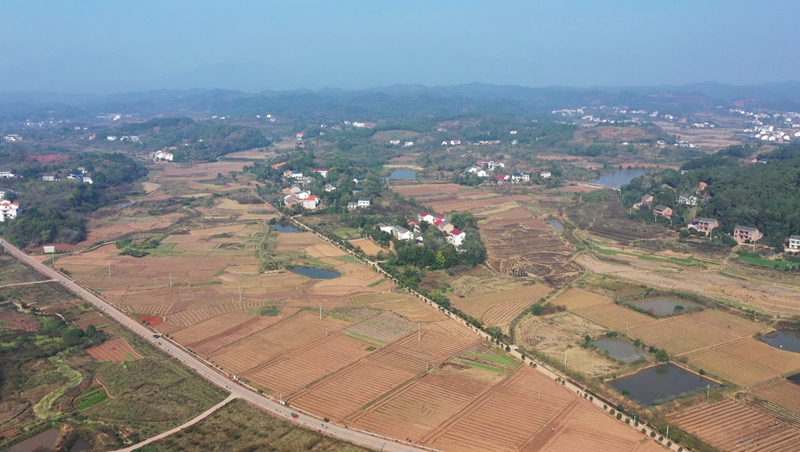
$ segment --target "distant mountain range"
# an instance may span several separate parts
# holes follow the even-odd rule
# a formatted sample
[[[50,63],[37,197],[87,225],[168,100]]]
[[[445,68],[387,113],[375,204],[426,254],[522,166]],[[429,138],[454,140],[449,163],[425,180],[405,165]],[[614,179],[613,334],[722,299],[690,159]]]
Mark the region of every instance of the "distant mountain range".
[[[678,86],[636,87],[592,87],[588,88],[554,87],[539,88],[475,83],[453,86],[398,85],[360,90],[325,88],[319,90],[265,91],[258,93],[224,90],[160,90],[102,95],[77,95],[42,92],[0,93],[0,121],[40,120],[55,117],[90,121],[100,113],[131,113],[143,117],[162,115],[227,115],[233,117],[268,113],[308,120],[341,119],[375,120],[380,119],[406,120],[426,116],[449,116],[473,113],[527,115],[544,114],[556,109],[606,105],[623,105],[633,109],[658,110],[663,113],[679,114],[731,107],[800,111],[800,83],[791,81],[748,86],[738,86],[709,82]]]

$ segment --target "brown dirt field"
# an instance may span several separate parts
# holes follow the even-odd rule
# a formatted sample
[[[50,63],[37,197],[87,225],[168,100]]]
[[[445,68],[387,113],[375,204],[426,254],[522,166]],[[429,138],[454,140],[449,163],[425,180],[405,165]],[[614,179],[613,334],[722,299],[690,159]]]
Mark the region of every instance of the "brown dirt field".
[[[578,450],[588,450],[605,452],[628,451],[642,452],[649,451],[657,451],[662,452],[666,449],[655,441],[647,440],[642,436],[629,428],[621,428],[620,423],[607,416],[599,415],[595,408],[584,403],[577,410],[557,427],[558,423],[551,428],[551,436],[546,442],[544,437],[534,439],[531,445],[544,443],[543,447],[534,449],[546,452],[572,452]],[[530,447],[524,450],[531,450]],[[545,431],[543,436],[547,436]]]
[[[323,244],[323,242],[313,234],[306,232],[302,232],[298,233],[290,233],[278,234],[278,242],[277,251],[303,251],[307,248],[319,244]]]
[[[718,376],[741,386],[751,386],[758,382],[768,380],[785,374],[800,369],[800,354],[777,349],[759,341],[749,338],[743,339],[709,349],[702,350],[688,354],[689,364],[695,367],[703,369],[710,374]]]
[[[212,353],[226,346],[263,330],[298,311],[292,308],[283,310],[281,315],[277,316],[259,316],[236,326],[218,334],[197,342],[184,344],[186,346],[202,356],[208,356]]]
[[[227,371],[234,374],[241,374],[273,359],[323,338],[332,333],[340,330],[347,326],[348,322],[324,317],[320,321],[317,316],[301,313],[296,315],[286,318],[266,329],[251,335],[245,339],[227,346],[211,354],[210,359]]]
[[[390,310],[408,319],[412,322],[419,322],[423,323],[432,322],[439,322],[446,318],[441,312],[420,300],[409,297],[375,304],[375,306]]]
[[[136,352],[123,338],[116,338],[85,350],[98,361],[114,361],[118,362],[125,361],[131,361],[144,358]]]
[[[568,310],[573,310],[585,307],[598,305],[601,304],[613,303],[612,299],[604,296],[588,292],[578,289],[573,288],[564,292],[552,301],[553,304],[565,306]]]
[[[320,243],[306,248],[305,251],[310,257],[320,258],[327,257],[335,257],[347,255],[348,254],[337,247],[326,243]]]
[[[83,314],[79,316],[74,319],[75,324],[81,329],[84,330],[90,325],[92,325],[96,328],[99,328],[100,326],[113,322],[107,319],[98,312],[88,312],[90,313]]]
[[[564,352],[567,351],[569,369],[578,371],[589,376],[597,376],[619,371],[624,367],[595,350],[582,348],[574,344],[582,339],[582,335],[570,333],[552,325],[553,317],[545,318],[528,315],[519,322],[515,330],[515,336],[517,343],[526,348],[537,350],[544,353],[560,362],[564,360]],[[599,326],[586,322],[598,328]],[[592,327],[583,327],[588,329]]]
[[[344,420],[345,424],[354,425],[359,428],[397,438],[409,438],[416,442],[432,429],[460,410],[493,384],[502,379],[504,375],[489,371],[447,362],[443,367],[416,380],[410,384],[362,410],[356,412]]]
[[[159,325],[163,322],[163,318],[160,316],[144,315],[140,315],[140,319],[146,322],[150,325],[154,327]]]
[[[661,287],[688,290],[706,296],[720,297],[749,305],[772,312],[796,315],[800,313],[797,290],[773,284],[760,284],[756,281],[745,281],[728,277],[717,273],[718,269],[701,270],[693,269],[689,272],[676,272],[671,269],[663,269],[663,263],[641,259],[632,259],[629,265],[601,261],[587,254],[581,254],[575,261],[595,273],[612,275],[617,278],[629,280],[652,287]]]
[[[449,195],[454,196],[462,192],[466,187],[457,184],[447,183],[441,184],[427,184],[407,185],[397,186],[393,187],[393,190],[407,197],[414,197],[418,199],[425,197],[445,195]]]
[[[313,343],[291,354],[247,372],[242,377],[250,380],[258,386],[273,394],[281,393],[285,396],[305,386],[354,362],[370,353],[367,349],[371,344],[336,333]]]
[[[482,320],[486,326],[500,326],[507,335],[508,330],[512,321],[527,308],[532,304],[532,300],[523,300],[521,301],[505,303],[491,307],[485,313]]]
[[[345,329],[345,334],[350,333],[376,340],[382,343],[389,343],[407,334],[416,329],[417,325],[413,325],[405,318],[390,311],[386,311],[376,316]]]
[[[23,314],[13,313],[8,313],[0,314],[0,329],[7,329],[30,332],[38,331],[40,329],[40,325],[33,316]]]
[[[754,334],[765,327],[740,317],[717,310],[707,310],[700,313],[678,316],[642,326],[631,326],[629,336],[640,339],[646,343],[662,348],[671,354],[679,355]]]
[[[627,328],[632,329],[639,326],[648,325],[656,322],[659,320],[634,311],[628,308],[622,307],[615,304],[602,304],[574,310],[575,313],[591,321],[617,332],[624,332]]]
[[[552,325],[565,332],[575,335],[580,339],[584,338],[586,334],[596,336],[604,333],[608,330],[602,326],[570,312],[560,312],[541,317],[542,321]]]
[[[371,239],[358,239],[354,240],[349,241],[353,246],[361,248],[365,254],[375,256],[378,252],[383,251],[385,255],[388,250],[383,248],[379,246]]]
[[[776,380],[756,387],[750,390],[752,394],[777,404],[800,415],[800,385],[791,382],[787,380]]]
[[[234,311],[210,317],[209,319],[195,324],[173,334],[172,337],[182,344],[189,344],[202,341],[210,337],[215,336],[239,325],[247,322],[259,316],[259,314],[254,312],[249,312],[245,309],[239,309]],[[191,310],[181,312],[186,313],[191,312]]]
[[[544,284],[535,284],[533,285],[527,285],[508,290],[466,298],[462,298],[457,296],[451,296],[450,299],[454,306],[460,310],[476,318],[481,319],[491,307],[512,303],[526,301],[533,303],[544,297],[553,290]]]
[[[503,381],[423,437],[421,442],[436,449],[468,451],[565,450],[581,450],[581,445],[595,450],[604,444],[610,444],[608,450],[626,450],[633,451],[644,437],[625,426],[607,418],[606,414],[582,400],[542,374],[523,365]],[[593,442],[565,445],[563,440],[559,443],[558,436],[566,434],[592,438]],[[505,414],[513,405],[515,422],[508,422]],[[552,426],[552,430],[545,430],[544,426]]]
[[[785,452],[796,451],[800,435],[800,430],[793,428],[788,425],[747,406],[729,399],[718,403],[689,410],[670,416],[670,419],[689,432],[698,436],[713,446],[723,450],[772,452]]]
[[[348,300],[351,306],[366,306],[378,303],[381,303],[389,301],[406,299],[411,297],[407,295],[398,293],[386,292],[387,293],[370,294],[360,295],[352,297]]]
[[[251,309],[264,307],[264,302],[260,301],[246,301],[240,302],[237,300],[229,301],[224,302],[210,306],[205,306],[198,304],[188,309],[172,314],[166,316],[162,325],[162,330],[167,325],[173,326],[179,329],[187,328],[220,316],[238,311],[242,312],[247,309]],[[246,316],[246,313],[241,313],[240,316]],[[176,328],[171,331],[177,331]]]
[[[499,276],[485,268],[481,267],[481,269],[470,271],[468,275],[462,276],[450,282],[450,286],[454,294],[459,296],[470,297],[512,289],[522,286],[528,283],[529,281],[519,278]]]

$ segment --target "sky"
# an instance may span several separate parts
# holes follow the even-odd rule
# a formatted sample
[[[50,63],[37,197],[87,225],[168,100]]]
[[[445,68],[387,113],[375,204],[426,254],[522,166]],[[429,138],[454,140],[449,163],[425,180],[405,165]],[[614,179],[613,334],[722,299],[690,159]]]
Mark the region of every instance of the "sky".
[[[473,82],[537,87],[642,86],[675,85],[709,81],[741,85],[800,80],[800,1],[774,0],[770,2],[698,0],[644,1],[640,0],[418,1],[283,1],[229,0],[225,1],[9,0],[0,2],[0,92],[47,91],[66,93],[97,94],[158,89],[218,88],[248,91],[333,88],[360,89],[398,84],[455,85]]]

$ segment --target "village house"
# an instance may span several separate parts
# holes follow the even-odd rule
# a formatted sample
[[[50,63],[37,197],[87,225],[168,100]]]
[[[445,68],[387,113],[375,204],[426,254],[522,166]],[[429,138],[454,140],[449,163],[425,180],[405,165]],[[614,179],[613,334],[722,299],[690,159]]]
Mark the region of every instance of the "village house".
[[[49,175],[43,175],[42,177],[42,181],[56,181],[58,180],[56,176],[51,174]]]
[[[391,234],[393,233],[394,226],[385,224],[386,223],[379,223],[376,225],[376,229],[377,228],[383,232],[385,232]]]
[[[327,184],[322,188],[327,192],[331,192],[336,190],[336,187],[331,184]]]
[[[489,175],[486,171],[479,167],[471,167],[465,171],[467,172],[465,173],[470,173],[474,174],[478,177],[486,177]]]
[[[304,199],[303,200],[303,208],[311,210],[316,209],[320,202],[320,199],[315,195],[310,195]]]
[[[653,212],[655,216],[661,216],[668,219],[672,219],[671,218],[673,211],[670,207],[662,205],[658,205],[654,208]]]
[[[551,178],[552,174],[550,171],[544,171],[540,172],[540,178],[546,179]]]
[[[712,231],[720,225],[716,219],[706,218],[700,218],[695,222],[691,223],[687,228],[691,228],[695,229],[700,232],[710,235]]]
[[[499,174],[494,176],[495,182],[499,184],[503,184],[510,179],[510,176],[502,174]]]
[[[107,140],[112,142],[117,140],[117,137],[112,135],[113,136],[107,136]]]
[[[23,213],[19,203],[17,202],[11,202],[7,200],[2,200],[4,201],[0,201],[0,222],[4,222],[7,220],[15,219],[19,215]]]
[[[414,239],[414,234],[409,230],[399,226],[393,226],[391,232],[394,238],[398,240],[404,240],[406,241]]]
[[[6,199],[5,198],[6,194],[13,193],[13,190],[5,188],[0,188],[0,200]]]
[[[10,134],[3,137],[6,142],[17,142],[22,141],[22,137],[20,135],[14,134]]]
[[[303,178],[303,173],[299,171],[287,170],[283,173],[284,178],[298,179]]]
[[[323,178],[327,178],[327,176],[329,169],[327,168],[313,168],[312,171],[313,172],[321,174]]]
[[[704,182],[700,181],[702,182],[699,182],[698,186],[695,192],[698,195],[702,194],[706,189],[708,186],[708,184]]]
[[[168,152],[161,151],[157,151],[157,152],[149,154],[154,161],[170,161],[170,162],[174,160],[174,156],[172,153]]]
[[[414,142],[412,141],[405,141],[403,147],[410,147],[414,145]]]
[[[393,139],[389,141],[390,146],[391,145],[398,145],[400,144],[400,140],[398,139]]]
[[[788,240],[788,245],[789,246],[785,247],[785,252],[790,252],[795,253],[800,252],[800,235],[791,235]]]
[[[310,192],[306,191],[301,191],[297,193],[296,192],[295,197],[301,200],[304,200],[312,196]]]
[[[87,175],[83,177],[82,180],[83,183],[93,184],[93,182],[92,178],[88,175]]]
[[[678,200],[678,204],[693,206],[697,206],[698,199],[696,196],[687,194],[683,194],[679,196]]]
[[[521,180],[524,182],[530,182],[531,178],[531,174],[529,173],[522,173],[521,176]]]
[[[371,201],[370,198],[360,198],[357,203],[358,208],[367,208],[371,205]]]
[[[435,221],[436,218],[433,215],[426,212],[421,212],[418,216],[418,220],[420,223],[425,222],[431,224]]]
[[[0,178],[15,178],[15,175],[10,171],[0,171]]]
[[[348,202],[347,207],[348,210],[356,210],[358,207],[358,203],[356,202]]]
[[[740,243],[752,243],[757,241],[761,239],[763,235],[757,228],[744,226],[736,225],[733,232],[733,239]]]
[[[302,140],[304,136],[304,132],[297,132],[295,136],[296,141],[300,141]]]
[[[284,197],[284,203],[287,207],[299,202],[299,200],[296,196],[292,195],[288,195]]]
[[[458,229],[454,228],[446,235],[446,240],[450,243],[457,247],[461,246],[464,240],[465,240],[466,234],[462,231]]]
[[[641,197],[641,204],[644,205],[648,205],[652,203],[654,199],[653,195],[645,195]]]

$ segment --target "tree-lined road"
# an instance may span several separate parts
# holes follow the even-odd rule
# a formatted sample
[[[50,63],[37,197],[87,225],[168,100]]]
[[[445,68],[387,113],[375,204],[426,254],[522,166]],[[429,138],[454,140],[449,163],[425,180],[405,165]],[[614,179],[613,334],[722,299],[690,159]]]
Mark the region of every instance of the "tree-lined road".
[[[73,292],[102,311],[121,325],[141,336],[155,347],[163,350],[182,362],[186,366],[197,372],[211,382],[228,391],[237,398],[241,398],[271,413],[298,425],[366,447],[377,450],[403,452],[421,452],[430,450],[399,443],[391,439],[374,436],[367,433],[324,422],[316,418],[286,407],[277,402],[240,385],[207,365],[169,340],[154,337],[153,332],[115,307],[110,303],[66,276],[38,261],[7,242],[0,241],[7,252],[43,274],[60,283]],[[297,419],[291,416],[292,412],[297,413]]]

